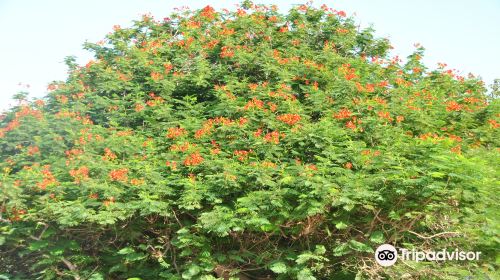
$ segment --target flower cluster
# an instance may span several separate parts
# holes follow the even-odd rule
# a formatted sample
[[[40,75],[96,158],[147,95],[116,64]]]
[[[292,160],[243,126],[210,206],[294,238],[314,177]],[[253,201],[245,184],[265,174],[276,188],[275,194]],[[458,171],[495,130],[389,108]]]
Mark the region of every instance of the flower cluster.
[[[88,167],[84,166],[83,166],[76,169],[73,169],[69,171],[70,177],[71,175],[74,179],[75,183],[79,184],[80,182],[89,178],[89,171]]]
[[[128,180],[128,169],[126,168],[123,168],[119,169],[111,170],[109,173],[109,178],[113,181],[123,182],[127,182]]]
[[[278,120],[285,123],[289,125],[293,125],[300,121],[301,120],[301,116],[297,114],[284,114],[276,117],[277,119]]]
[[[170,139],[173,139],[184,136],[187,133],[185,129],[184,128],[176,127],[172,127],[174,128],[169,128],[167,133],[166,137]]]
[[[199,152],[195,152],[193,153],[188,155],[185,159],[183,163],[186,166],[195,166],[201,164],[204,160],[202,156],[201,156]]]

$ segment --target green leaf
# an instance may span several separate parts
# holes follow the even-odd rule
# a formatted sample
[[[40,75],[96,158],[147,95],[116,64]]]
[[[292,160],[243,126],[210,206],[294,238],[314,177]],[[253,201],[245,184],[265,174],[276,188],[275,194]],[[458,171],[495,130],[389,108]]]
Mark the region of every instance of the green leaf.
[[[343,229],[345,229],[349,226],[348,225],[341,221],[341,222],[336,223],[335,226],[336,228],[341,230]]]
[[[42,240],[38,241],[35,241],[31,243],[30,244],[29,249],[33,251],[42,249],[48,246],[49,242],[46,240]]]
[[[383,233],[380,231],[375,231],[371,234],[370,239],[370,241],[375,243],[377,244],[381,244],[385,242],[385,239]]]
[[[316,280],[316,277],[313,276],[311,270],[307,268],[300,270],[299,273],[297,275],[297,280]]]
[[[349,247],[357,251],[364,252],[368,252],[373,253],[374,251],[371,247],[366,244],[359,242],[355,240],[350,240],[349,243]]]
[[[129,247],[126,247],[122,249],[117,252],[118,254],[123,255],[134,253],[135,253],[135,250],[133,248]]]
[[[285,263],[281,262],[276,262],[271,265],[270,268],[273,272],[279,274],[286,273],[287,271],[287,267]]]
[[[182,274],[182,278],[185,279],[191,279],[195,276],[199,274],[201,272],[201,268],[197,265],[192,265],[183,273]]]

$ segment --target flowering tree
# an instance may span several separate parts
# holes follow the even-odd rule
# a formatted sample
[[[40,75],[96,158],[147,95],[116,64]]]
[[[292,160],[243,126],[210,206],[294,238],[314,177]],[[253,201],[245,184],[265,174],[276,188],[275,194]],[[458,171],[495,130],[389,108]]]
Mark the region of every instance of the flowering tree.
[[[146,15],[129,28],[116,27],[102,42],[84,44],[96,57],[82,67],[70,56],[66,61],[70,70],[67,80],[50,84],[47,97],[32,102],[19,95],[19,105],[6,112],[0,120],[0,247],[0,271],[8,279],[34,278],[47,279],[244,279],[361,279],[377,277],[435,279],[495,273],[498,244],[498,176],[500,115],[497,99],[488,99],[482,82],[474,77],[462,77],[442,65],[432,72],[421,61],[424,50],[420,45],[405,63],[388,55],[389,41],[374,37],[372,29],[360,30],[344,12],[325,7],[297,6],[284,15],[273,6],[254,5],[246,1],[235,11],[216,11],[209,6],[199,10],[182,9],[160,22]],[[389,269],[376,265],[373,256],[374,249],[383,242],[421,250],[450,247],[482,252],[482,258],[476,263],[398,263]]]

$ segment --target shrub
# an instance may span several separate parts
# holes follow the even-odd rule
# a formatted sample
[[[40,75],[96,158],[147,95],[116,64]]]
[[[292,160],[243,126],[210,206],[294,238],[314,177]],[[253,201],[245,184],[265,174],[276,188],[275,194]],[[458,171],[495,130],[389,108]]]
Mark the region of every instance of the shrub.
[[[216,11],[209,6],[199,10],[181,10],[160,22],[147,15],[128,28],[116,26],[103,42],[84,44],[96,58],[80,67],[71,56],[66,61],[70,70],[66,81],[51,83],[47,97],[31,102],[19,94],[19,105],[6,112],[0,120],[1,177],[0,266],[4,278],[75,279],[229,279],[355,279],[377,278],[440,279],[483,274],[494,275],[498,245],[498,154],[499,102],[488,98],[482,82],[474,77],[462,77],[443,67],[430,71],[421,61],[424,50],[420,45],[405,63],[388,55],[389,41],[375,37],[371,28],[361,30],[342,11],[299,4],[283,16],[274,7],[244,3],[235,11]],[[420,250],[449,247],[483,252],[479,262],[399,263],[389,268],[378,267],[373,258],[374,249],[383,242]]]

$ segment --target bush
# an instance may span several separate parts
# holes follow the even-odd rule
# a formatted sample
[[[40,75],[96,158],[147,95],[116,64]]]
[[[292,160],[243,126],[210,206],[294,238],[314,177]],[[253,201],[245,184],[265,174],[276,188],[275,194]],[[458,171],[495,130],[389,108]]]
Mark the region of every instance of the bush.
[[[5,279],[180,279],[353,279],[382,278],[439,279],[487,275],[493,277],[497,266],[499,209],[495,198],[499,192],[499,100],[488,99],[482,81],[473,77],[462,77],[443,67],[430,71],[421,62],[424,50],[420,45],[405,63],[388,55],[389,41],[375,37],[371,28],[360,30],[344,12],[300,4],[282,16],[274,6],[260,6],[245,2],[235,11],[218,12],[209,6],[199,10],[181,10],[160,22],[146,15],[129,28],[115,27],[102,43],[85,43],[85,48],[95,53],[95,59],[80,67],[71,56],[66,61],[70,70],[66,81],[50,83],[47,97],[29,102],[24,94],[18,95],[19,105],[6,112],[0,120],[1,177],[0,271]],[[401,263],[386,269],[374,263],[373,250],[383,242],[417,250],[451,248],[483,252],[479,262]]]

